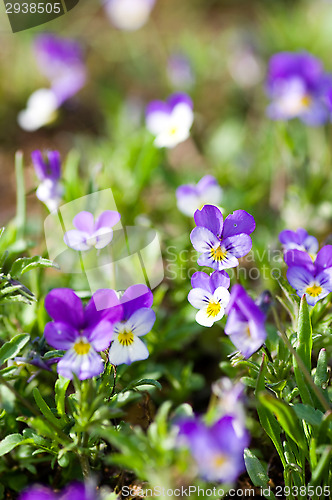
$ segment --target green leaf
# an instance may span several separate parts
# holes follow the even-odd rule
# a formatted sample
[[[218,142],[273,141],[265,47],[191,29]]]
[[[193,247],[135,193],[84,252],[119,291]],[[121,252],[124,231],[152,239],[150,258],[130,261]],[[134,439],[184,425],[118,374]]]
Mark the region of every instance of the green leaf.
[[[321,411],[317,410],[316,410],[310,406],[302,404],[294,404],[293,408],[298,418],[305,421],[311,425],[318,426],[321,424],[324,415]]]
[[[136,388],[142,386],[148,385],[153,386],[159,389],[160,390],[162,390],[162,388],[161,384],[157,381],[153,379],[141,379],[141,380],[130,383],[128,386],[121,391],[119,392],[124,392],[135,389]]]
[[[0,456],[2,456],[8,453],[21,443],[24,439],[22,435],[17,433],[18,434],[12,434],[7,436],[1,441],[0,442]]]
[[[17,259],[13,264],[10,271],[10,275],[14,277],[18,277],[32,269],[37,268],[46,268],[53,267],[58,268],[57,264],[51,261],[40,256],[36,256],[32,257],[25,257]]]
[[[18,355],[22,348],[26,345],[30,338],[31,337],[27,334],[22,333],[17,335],[12,339],[4,344],[0,349],[0,366],[4,364],[7,360],[13,358]]]
[[[284,430],[293,440],[300,448],[307,452],[307,445],[304,433],[302,429],[298,424],[295,411],[292,407],[283,401],[278,399],[267,393],[260,393],[259,398],[260,402],[269,410],[274,413],[279,423]]]
[[[56,418],[47,404],[41,395],[37,387],[36,386],[33,390],[33,395],[36,402],[40,410],[46,419],[53,424],[56,428],[61,429],[62,429],[65,424],[63,421]]]
[[[245,449],[244,454],[244,458],[247,471],[251,480],[256,487],[267,488],[268,486],[269,479],[263,466],[259,460],[253,452],[249,449]],[[275,499],[274,494],[268,490],[267,494],[263,495],[267,498],[271,499]]]
[[[58,413],[61,416],[66,414],[65,407],[65,399],[66,391],[70,382],[70,380],[59,375],[57,382],[56,380],[55,389],[55,401]]]

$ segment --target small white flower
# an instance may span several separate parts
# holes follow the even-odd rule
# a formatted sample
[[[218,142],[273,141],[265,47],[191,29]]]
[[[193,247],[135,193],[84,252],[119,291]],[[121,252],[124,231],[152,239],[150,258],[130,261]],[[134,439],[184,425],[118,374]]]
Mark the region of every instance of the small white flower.
[[[22,111],[18,114],[18,122],[21,128],[26,131],[34,131],[50,123],[55,120],[58,107],[58,101],[53,91],[49,89],[44,88],[36,91],[29,97],[26,109]]]
[[[147,22],[155,2],[155,0],[106,0],[105,5],[105,10],[111,21],[115,27],[122,30],[133,31],[139,29]]]
[[[225,287],[218,287],[213,293],[201,288],[194,288],[189,292],[188,299],[192,306],[199,310],[196,315],[196,322],[203,326],[210,327],[224,316],[226,306],[227,306],[230,299],[230,294]]]

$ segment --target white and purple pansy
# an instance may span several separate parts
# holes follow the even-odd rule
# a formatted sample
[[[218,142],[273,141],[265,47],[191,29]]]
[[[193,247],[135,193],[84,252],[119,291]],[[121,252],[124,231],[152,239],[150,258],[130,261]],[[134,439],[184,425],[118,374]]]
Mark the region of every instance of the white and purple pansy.
[[[269,117],[274,120],[289,120],[294,118],[298,118],[308,125],[315,126],[323,124],[329,120],[330,113],[327,104],[327,98],[328,90],[331,86],[330,81],[330,77],[325,72],[322,64],[319,60],[309,53],[305,52],[282,52],[274,55],[270,60],[267,79],[267,91],[272,101],[268,108],[267,112]]]
[[[101,249],[105,247],[112,241],[113,235],[113,228],[120,220],[121,216],[117,211],[107,210],[99,215],[95,221],[93,214],[87,211],[81,211],[73,218],[73,224],[75,228],[66,232],[64,236],[64,241],[68,247],[78,251],[86,251],[92,249],[92,248]]]
[[[146,124],[147,128],[155,137],[155,145],[160,148],[172,148],[184,141],[190,136],[190,129],[194,120],[193,105],[191,98],[186,93],[174,93],[168,98],[166,102],[160,101],[153,101],[147,106],[146,113]]]
[[[37,189],[36,194],[39,200],[43,202],[51,212],[55,210],[59,207],[63,193],[63,187],[60,182],[61,174],[61,163],[59,151],[48,151],[44,158],[40,150],[36,150],[31,153],[31,157],[36,174],[40,181],[40,183]]]
[[[287,251],[284,256],[285,262],[288,266],[287,274],[287,278],[290,284],[296,291],[299,297],[306,295],[307,303],[313,306],[320,300],[326,297],[332,290],[332,245],[325,245],[318,253],[314,263],[308,253],[296,249]]]
[[[192,217],[197,209],[201,209],[205,205],[219,205],[221,201],[223,192],[216,179],[210,175],[206,175],[196,184],[188,184],[180,186],[176,191],[177,205],[179,210],[186,215]]]
[[[73,290],[65,288],[51,290],[45,299],[45,309],[54,321],[46,323],[44,334],[47,341],[53,348],[67,351],[58,363],[57,368],[58,373],[66,378],[73,379],[73,372],[81,380],[100,375],[104,369],[104,361],[97,353],[108,348],[113,338],[113,325],[122,317],[122,307],[119,303],[116,293],[112,290],[105,289],[97,290],[84,309],[80,299]],[[104,309],[97,310],[96,304],[104,303]]]
[[[120,299],[120,303],[122,307],[122,313],[121,317],[114,325],[114,338],[109,351],[109,360],[113,365],[130,364],[135,361],[145,359],[149,356],[149,352],[144,342],[139,338],[150,332],[154,324],[156,317],[154,312],[151,308],[153,301],[153,297],[152,293],[148,287],[144,285],[133,285],[126,290]]]
[[[191,233],[190,237],[194,248],[201,254],[197,261],[200,266],[207,266],[219,270],[235,267],[239,264],[238,258],[245,256],[250,250],[253,244],[249,235],[255,230],[255,220],[250,214],[243,210],[238,210],[229,215],[223,221],[223,216],[221,212],[217,207],[210,205],[205,205],[202,209],[195,212],[194,219],[197,226]]]
[[[203,326],[210,327],[224,316],[225,309],[230,299],[230,295],[228,290],[230,283],[230,279],[226,271],[214,271],[210,276],[203,272],[198,272],[194,273],[191,279],[191,283],[193,288],[188,295],[188,300],[192,306],[199,310],[196,315],[196,322]]]
[[[133,31],[141,28],[146,23],[155,4],[155,0],[103,0],[104,7],[107,14],[113,25],[120,30]]]
[[[249,296],[241,285],[236,284],[232,287],[230,299],[229,303],[226,309],[228,316],[227,322],[225,328],[225,334],[229,336],[232,342],[243,356],[247,359],[259,349],[264,344],[267,334],[265,327],[265,315],[255,303],[253,299]]]
[[[295,249],[304,251],[310,254],[310,256],[315,256],[318,250],[318,241],[315,237],[308,234],[306,230],[302,228],[298,228],[296,231],[288,230],[283,230],[279,235],[279,240],[283,246],[284,250],[288,250]]]

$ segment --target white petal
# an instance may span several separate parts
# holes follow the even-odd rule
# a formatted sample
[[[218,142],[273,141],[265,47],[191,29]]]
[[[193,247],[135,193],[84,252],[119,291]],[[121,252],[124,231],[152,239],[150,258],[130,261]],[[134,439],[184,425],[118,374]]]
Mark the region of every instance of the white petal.
[[[202,194],[200,198],[200,206],[202,206],[206,204],[217,205],[221,202],[223,192],[221,187],[218,185],[212,185],[207,188],[206,189]]]
[[[135,336],[132,345],[128,346],[121,345],[117,339],[115,339],[111,346],[109,353],[109,359],[111,363],[115,365],[126,364],[130,364],[134,361],[146,359],[149,355],[148,349],[145,345],[139,338]]]
[[[155,313],[152,309],[148,308],[141,308],[134,313],[128,320],[126,323],[126,329],[132,331],[133,335],[142,336],[150,332],[155,322],[156,317]]]
[[[171,115],[172,124],[173,123],[183,130],[189,131],[192,125],[194,119],[194,115],[193,111],[191,107],[184,103],[178,103],[174,108]]]
[[[191,195],[185,196],[181,195],[181,196],[177,201],[178,210],[188,216],[193,216],[196,210],[201,208],[201,206],[205,203],[201,203],[199,198],[197,197],[199,196]]]
[[[216,289],[213,295],[213,299],[211,300],[217,301],[225,308],[229,302],[230,298],[230,294],[228,290],[224,287],[221,286]]]
[[[112,241],[113,235],[113,231],[111,228],[107,227],[102,227],[93,233],[91,236],[92,240],[94,238],[96,239],[95,248],[97,249],[101,249],[105,247]]]
[[[148,114],[146,118],[146,124],[147,128],[153,135],[157,135],[161,133],[162,133],[169,128],[170,124],[170,117],[169,113],[164,112],[160,111],[156,111]]]
[[[84,251],[88,250],[92,247],[86,243],[86,242],[89,237],[88,233],[74,229],[75,230],[70,230],[65,233],[64,237],[64,241],[67,246],[75,250],[80,251]]]
[[[210,327],[214,324],[215,320],[215,317],[211,317],[213,316],[207,314],[207,308],[198,311],[195,318],[197,323],[203,326]]]
[[[189,292],[188,296],[188,300],[192,306],[198,309],[203,309],[207,307],[209,303],[212,298],[212,294],[206,290],[205,290],[201,288],[194,288]]]
[[[58,107],[58,105],[56,97],[52,91],[48,89],[39,89],[31,95],[27,103],[27,108],[18,114],[18,122],[22,129],[29,131],[34,131],[51,122],[55,117],[55,113]]]

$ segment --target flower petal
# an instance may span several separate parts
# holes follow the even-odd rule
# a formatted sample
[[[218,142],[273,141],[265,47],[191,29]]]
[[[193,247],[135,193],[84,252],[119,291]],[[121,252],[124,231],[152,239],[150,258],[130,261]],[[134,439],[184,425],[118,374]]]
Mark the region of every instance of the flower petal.
[[[197,226],[202,226],[206,228],[212,232],[215,236],[220,237],[222,232],[223,226],[223,217],[221,211],[216,207],[212,205],[205,205],[201,210],[197,210],[194,215],[194,219]]]
[[[230,280],[229,276],[225,270],[221,270],[223,271],[215,271],[211,274],[210,278],[211,288],[212,291],[216,290],[219,287],[224,287],[228,289],[230,285]]]
[[[79,332],[69,324],[61,322],[50,322],[45,325],[44,336],[48,344],[57,349],[66,350],[70,349],[74,344],[76,339],[79,335]]]
[[[108,348],[114,336],[113,327],[112,323],[106,320],[102,320],[94,327],[90,329],[84,329],[84,334],[93,347],[97,352],[102,351]]]
[[[209,315],[207,311],[207,310],[206,306],[204,309],[200,309],[197,313],[195,318],[197,323],[201,325],[206,327],[210,327],[217,321],[223,317],[224,313],[225,312],[223,307],[222,306],[218,314],[219,315],[213,316]]]
[[[223,238],[227,238],[242,233],[249,235],[254,231],[256,224],[253,216],[243,210],[236,210],[231,214],[227,216],[224,222],[223,234]]]
[[[134,361],[147,359],[149,352],[147,348],[140,338],[135,336],[133,343],[129,346],[124,346],[119,343],[118,339],[115,339],[111,346],[109,353],[109,361],[114,365],[126,364],[130,364]]]
[[[214,292],[212,300],[215,300],[219,302],[225,309],[230,300],[230,294],[228,290],[225,287],[221,286],[214,291]]]
[[[212,298],[212,294],[208,291],[206,289],[198,288],[194,288],[189,292],[188,296],[188,300],[192,306],[198,309],[204,309],[208,307],[209,302]]]
[[[95,227],[95,231],[96,231],[101,228],[104,227],[110,228],[114,226],[120,221],[121,217],[120,213],[116,211],[110,210],[106,210],[99,216],[96,222]]]
[[[201,266],[206,266],[220,271],[226,269],[237,267],[239,263],[238,259],[233,255],[231,255],[229,251],[226,256],[221,260],[214,260],[210,254],[210,252],[207,252],[198,257],[197,263]]]
[[[316,269],[319,274],[322,270],[327,269],[332,267],[332,245],[324,245],[320,250],[317,255],[315,263]]]
[[[64,236],[64,241],[67,246],[77,251],[83,251],[90,250],[91,246],[87,243],[87,241],[90,235],[87,233],[74,229],[66,232]]]
[[[48,293],[45,299],[45,308],[49,315],[57,322],[66,323],[79,330],[83,326],[84,318],[84,313],[81,300],[74,292],[74,291],[68,288],[57,288]]]
[[[129,287],[124,293],[120,300],[123,307],[125,319],[129,318],[135,311],[141,308],[146,307],[151,307],[153,302],[153,295],[150,289],[145,285],[141,284],[137,284]]]
[[[153,135],[157,135],[161,133],[168,127],[170,120],[170,115],[171,111],[168,104],[167,104],[162,101],[153,101],[146,107],[146,124],[147,128]]]
[[[114,290],[106,289],[100,289],[95,292],[85,308],[85,326],[90,329],[102,320],[106,320],[111,323],[121,320],[123,315],[123,308],[120,304],[120,302]]]
[[[210,252],[212,247],[217,247],[220,245],[220,241],[215,234],[205,227],[200,226],[193,229],[190,235],[190,237],[193,247],[199,252]]]
[[[309,285],[311,281],[314,281],[314,277],[312,273],[310,273],[305,267],[291,266],[287,271],[287,278],[290,284],[297,292],[300,297],[305,293],[305,290]]]
[[[93,214],[87,211],[81,211],[74,217],[73,222],[74,227],[80,231],[87,232],[85,233],[92,234],[94,230],[94,218]]]
[[[200,288],[205,290],[211,293],[213,293],[214,289],[212,290],[210,283],[210,281],[211,277],[207,274],[205,272],[197,271],[192,275],[191,280],[191,284],[193,288]]]
[[[232,236],[228,237],[222,242],[226,249],[227,253],[238,258],[242,257],[248,254],[252,247],[252,241],[249,235],[245,234],[246,233],[242,233]]]
[[[73,373],[75,373],[80,380],[84,380],[99,375],[103,372],[104,368],[104,363],[101,357],[97,354],[93,348],[91,348],[88,354],[82,355],[78,355],[73,348],[69,350],[59,362],[57,368],[59,374],[66,378],[71,379],[73,378]]]
[[[142,308],[137,310],[134,314],[130,316],[126,323],[126,327],[130,329],[135,336],[141,336],[145,335],[150,332],[155,322],[156,317],[155,313],[152,309],[148,308]]]
[[[96,249],[101,249],[105,247],[112,241],[113,237],[113,231],[111,228],[107,227],[101,227],[91,235],[91,239],[96,239],[96,243],[94,245]]]
[[[284,255],[284,260],[286,264],[290,267],[294,266],[299,267],[305,267],[309,272],[314,273],[315,271],[315,266],[311,258],[308,253],[300,250],[295,249],[291,249],[291,250],[286,251]]]

